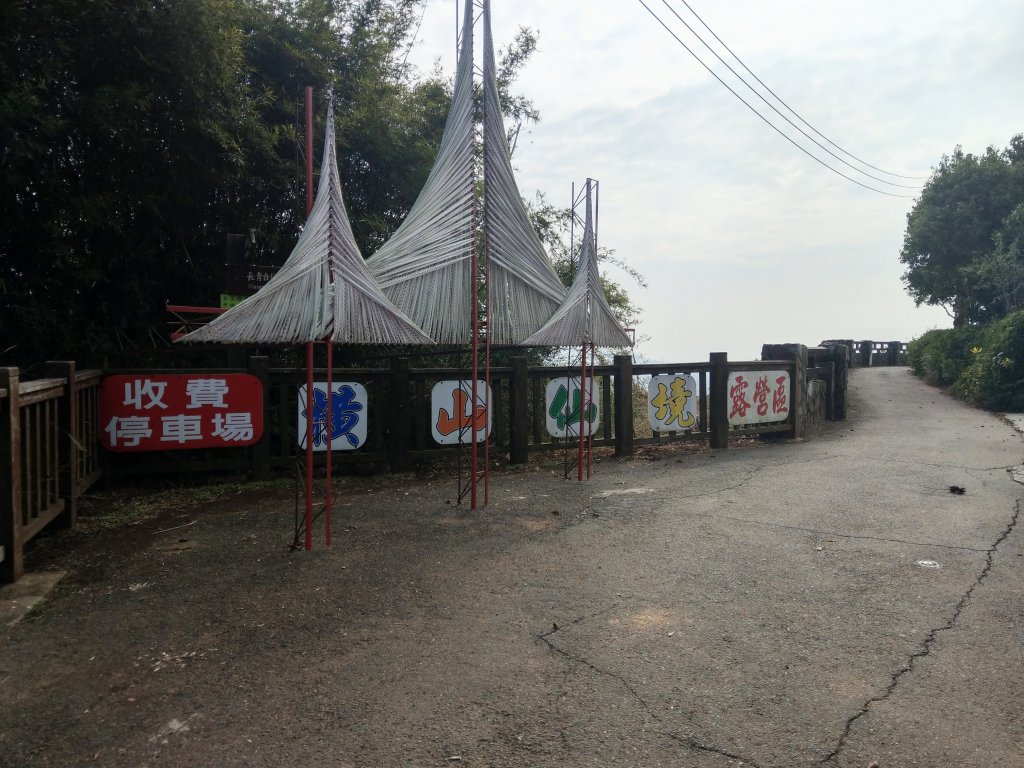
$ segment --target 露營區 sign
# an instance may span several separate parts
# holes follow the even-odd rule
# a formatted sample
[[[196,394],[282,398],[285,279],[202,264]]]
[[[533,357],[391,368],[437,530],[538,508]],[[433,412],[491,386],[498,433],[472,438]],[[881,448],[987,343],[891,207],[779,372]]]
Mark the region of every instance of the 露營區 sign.
[[[263,434],[262,388],[258,378],[248,374],[136,374],[107,376],[101,383],[99,396],[100,442],[107,449],[116,452],[132,452],[225,447],[241,447],[255,444]]]
[[[772,371],[737,371],[730,374],[728,386],[728,394],[729,424],[734,425],[752,425],[785,421],[790,417],[791,377],[789,371],[776,370]]]

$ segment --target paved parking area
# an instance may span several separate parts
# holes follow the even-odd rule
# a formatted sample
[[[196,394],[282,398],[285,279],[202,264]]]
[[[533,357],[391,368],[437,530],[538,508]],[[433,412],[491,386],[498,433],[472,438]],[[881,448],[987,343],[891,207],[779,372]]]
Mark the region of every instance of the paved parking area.
[[[628,461],[602,460],[589,484],[561,480],[557,459],[492,477],[492,504],[476,513],[450,504],[450,479],[398,477],[340,483],[334,547],[290,554],[292,496],[285,490],[256,489],[193,508],[174,509],[132,528],[53,543],[52,565],[69,572],[45,602],[0,635],[0,766],[37,766],[758,766],[1024,766],[1024,606],[1024,542],[1017,524],[1023,490],[1007,469],[1022,462],[1024,441],[1005,421],[947,398],[901,369],[854,370],[851,420],[827,427],[810,440],[696,455],[665,450]]]

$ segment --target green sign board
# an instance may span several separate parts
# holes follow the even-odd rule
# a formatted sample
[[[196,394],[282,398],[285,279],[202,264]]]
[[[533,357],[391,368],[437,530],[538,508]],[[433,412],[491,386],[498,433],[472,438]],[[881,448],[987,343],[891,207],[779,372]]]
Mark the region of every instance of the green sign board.
[[[221,293],[220,296],[220,308],[225,309],[231,308],[241,303],[247,297]]]

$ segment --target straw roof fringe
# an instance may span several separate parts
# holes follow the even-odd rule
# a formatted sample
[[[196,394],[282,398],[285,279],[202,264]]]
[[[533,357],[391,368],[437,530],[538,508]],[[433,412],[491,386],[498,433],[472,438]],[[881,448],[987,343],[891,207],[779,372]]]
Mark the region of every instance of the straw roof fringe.
[[[588,185],[584,230],[577,273],[566,299],[546,324],[535,333],[522,342],[523,346],[554,346],[571,347],[589,343],[597,346],[614,347],[626,347],[631,345],[631,340],[622,328],[604,297],[596,257],[596,240],[592,223],[592,210],[590,189]]]
[[[263,343],[301,343],[330,340],[340,344],[433,344],[432,340],[389,301],[371,277],[354,239],[342,196],[335,149],[333,110],[329,105],[320,180],[314,204],[298,242],[280,270],[255,294],[201,328],[183,337],[180,341],[246,344]]]

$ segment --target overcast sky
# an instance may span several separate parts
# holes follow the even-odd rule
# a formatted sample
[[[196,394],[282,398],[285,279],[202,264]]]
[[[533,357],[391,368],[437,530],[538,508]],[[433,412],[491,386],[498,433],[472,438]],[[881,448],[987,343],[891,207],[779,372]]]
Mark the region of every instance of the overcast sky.
[[[541,45],[517,84],[538,106],[543,120],[520,142],[514,161],[521,192],[530,199],[540,189],[555,203],[568,204],[571,184],[589,176],[600,180],[600,241],[641,272],[650,285],[644,290],[621,279],[643,311],[637,356],[654,361],[683,362],[705,359],[710,351],[726,351],[734,360],[758,357],[762,342],[816,343],[825,338],[908,340],[928,329],[952,325],[942,308],[915,307],[902,288],[899,253],[911,200],[864,190],[820,166],[768,127],[713,78],[634,0],[491,0],[496,45],[505,45],[520,25],[537,31]],[[824,135],[863,160],[888,171],[923,177],[958,144],[975,154],[993,144],[1000,148],[1024,128],[1024,4],[1019,0],[887,1],[779,0],[772,2],[687,0],[716,34],[773,90]],[[437,58],[448,73],[454,69],[455,0],[429,0],[412,61],[426,72]],[[722,78],[767,115],[771,113],[673,17],[662,0],[645,0]],[[804,146],[864,183],[905,195],[917,192],[879,184],[831,159],[775,117]],[[679,0],[665,1],[711,43],[715,42]],[[920,182],[871,172],[911,186]]]

